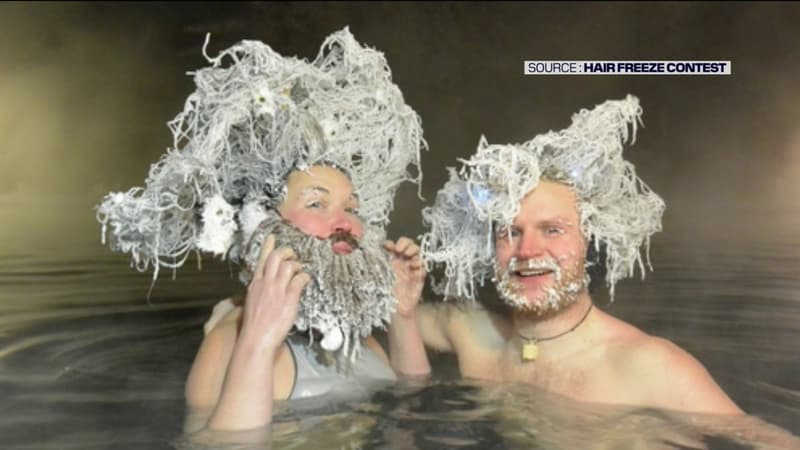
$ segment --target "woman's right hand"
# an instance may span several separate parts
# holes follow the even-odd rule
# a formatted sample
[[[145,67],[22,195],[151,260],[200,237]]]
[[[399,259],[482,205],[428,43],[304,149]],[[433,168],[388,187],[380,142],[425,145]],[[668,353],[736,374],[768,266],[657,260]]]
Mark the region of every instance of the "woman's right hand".
[[[275,238],[270,234],[264,241],[258,261],[245,300],[240,339],[251,340],[263,350],[274,351],[281,345],[296,319],[300,297],[303,289],[312,278],[304,272],[293,251],[286,247],[275,249]]]

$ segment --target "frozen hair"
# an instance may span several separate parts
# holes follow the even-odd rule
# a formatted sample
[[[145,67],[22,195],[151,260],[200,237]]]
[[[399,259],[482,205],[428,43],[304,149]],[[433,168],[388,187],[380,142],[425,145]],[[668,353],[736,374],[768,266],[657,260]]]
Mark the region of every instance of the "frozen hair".
[[[544,133],[522,144],[491,145],[481,136],[476,154],[463,162],[460,169],[449,168],[450,179],[437,194],[434,206],[423,209],[423,220],[430,230],[422,236],[423,255],[428,265],[444,265],[444,278],[434,285],[437,292],[447,297],[475,300],[478,287],[494,274],[495,255],[493,225],[509,226],[518,214],[521,200],[544,179],[560,182],[571,186],[577,196],[581,231],[597,251],[604,250],[606,271],[605,280],[613,300],[616,281],[633,275],[636,266],[645,274],[645,259],[649,267],[649,247],[651,235],[661,230],[661,220],[665,207],[663,200],[649,189],[636,174],[634,166],[622,157],[623,146],[629,139],[634,142],[642,110],[636,97],[628,95],[625,99],[605,102],[590,110],[584,109],[573,115],[571,125],[563,130]]]
[[[97,209],[97,219],[102,223],[104,243],[108,226],[112,235],[111,248],[132,255],[132,265],[141,272],[152,266],[154,282],[160,267],[177,268],[183,265],[191,252],[207,252],[240,262],[239,250],[265,215],[266,208],[277,208],[283,197],[288,173],[318,165],[335,166],[349,177],[360,200],[359,215],[369,224],[386,226],[396,190],[403,181],[420,182],[420,151],[426,147],[418,114],[405,103],[401,91],[391,80],[391,73],[383,53],[360,45],[346,28],[327,37],[314,61],[281,56],[268,46],[258,41],[243,41],[210,58],[203,49],[210,66],[193,72],[196,89],[187,99],[183,110],[168,124],[174,141],[167,153],[152,166],[144,186],[107,195]]]

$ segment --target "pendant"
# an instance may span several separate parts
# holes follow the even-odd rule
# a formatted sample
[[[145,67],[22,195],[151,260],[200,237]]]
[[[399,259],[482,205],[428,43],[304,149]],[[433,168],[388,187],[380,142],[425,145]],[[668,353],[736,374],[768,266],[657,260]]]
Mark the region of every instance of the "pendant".
[[[530,361],[534,361],[537,359],[539,352],[538,346],[535,340],[527,341],[523,344],[522,351],[522,361],[526,362]]]

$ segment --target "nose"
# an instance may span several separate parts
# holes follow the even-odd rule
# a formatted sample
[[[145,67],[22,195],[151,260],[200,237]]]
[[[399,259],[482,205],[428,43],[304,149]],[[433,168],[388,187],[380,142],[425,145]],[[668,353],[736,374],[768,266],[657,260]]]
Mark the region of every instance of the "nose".
[[[357,233],[356,227],[353,219],[347,214],[342,212],[341,212],[334,215],[331,222],[330,229],[332,234],[342,233],[346,233],[356,235]]]
[[[542,238],[535,233],[531,232],[525,232],[527,233],[522,233],[518,240],[518,244],[516,248],[515,256],[521,260],[541,257],[544,253],[544,246],[542,240]]]

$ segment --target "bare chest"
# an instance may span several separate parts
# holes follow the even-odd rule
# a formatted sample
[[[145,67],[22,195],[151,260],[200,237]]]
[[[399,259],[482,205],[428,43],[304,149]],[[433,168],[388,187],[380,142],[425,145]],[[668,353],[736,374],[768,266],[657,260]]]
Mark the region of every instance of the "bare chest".
[[[544,361],[540,360],[528,362],[523,362],[520,355],[501,352],[484,351],[473,353],[471,358],[459,358],[459,365],[463,376],[506,383],[526,383],[547,391],[585,402],[615,403],[625,399],[630,393],[630,386],[625,387],[623,381],[616,376],[601,362],[589,356],[582,358],[572,358],[562,362]]]
[[[590,368],[566,364],[539,362],[522,362],[520,358],[509,357],[506,353],[494,349],[478,348],[473,347],[469,352],[459,352],[459,369],[463,377],[482,379],[506,383],[524,383],[531,384],[546,390],[563,394],[570,393],[581,395],[601,390],[601,383],[596,382],[596,371]]]
[[[506,382],[521,382],[533,385],[539,388],[552,392],[570,397],[580,398],[593,397],[602,390],[601,385],[593,374],[597,370],[580,365],[539,361],[524,362],[516,361],[508,361],[504,358],[499,367],[500,380]]]

